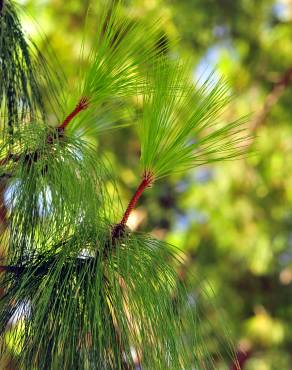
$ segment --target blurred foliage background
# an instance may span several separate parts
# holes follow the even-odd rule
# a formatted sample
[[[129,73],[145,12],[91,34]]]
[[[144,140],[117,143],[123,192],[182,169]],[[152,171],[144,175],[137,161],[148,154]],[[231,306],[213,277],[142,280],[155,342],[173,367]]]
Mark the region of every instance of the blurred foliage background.
[[[130,220],[132,229],[146,230],[158,237],[176,245],[186,253],[185,264],[179,272],[181,279],[186,282],[191,296],[193,292],[192,278],[193,274],[209,282],[225,309],[225,316],[232,331],[242,368],[249,370],[288,370],[292,368],[292,87],[292,0],[125,0],[125,12],[129,17],[140,18],[146,21],[159,17],[161,21],[161,42],[170,45],[177,39],[169,52],[191,59],[194,81],[202,80],[214,69],[227,80],[235,97],[227,116],[236,118],[250,113],[249,126],[256,136],[249,147],[250,155],[245,159],[198,168],[182,176],[176,176],[160,182],[146,193]],[[41,49],[46,49],[48,40],[68,77],[74,79],[77,65],[89,0],[21,0],[21,4],[28,15],[32,16],[47,38],[41,37],[29,19],[24,15],[25,27]],[[140,171],[138,165],[139,149],[135,127],[130,126],[94,138],[99,149],[111,159],[119,184],[122,200],[126,204],[138,183]],[[105,1],[91,1],[89,16],[94,23],[96,11]],[[233,369],[232,364],[225,364],[225,368]]]

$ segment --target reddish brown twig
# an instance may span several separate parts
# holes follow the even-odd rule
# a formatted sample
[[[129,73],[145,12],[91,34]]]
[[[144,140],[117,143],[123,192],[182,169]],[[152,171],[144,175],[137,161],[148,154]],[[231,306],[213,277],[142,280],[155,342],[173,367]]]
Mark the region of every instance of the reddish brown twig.
[[[274,85],[271,91],[267,96],[264,103],[263,107],[260,110],[255,116],[251,124],[251,129],[252,131],[256,131],[257,129],[265,120],[272,108],[278,101],[284,92],[287,87],[292,83],[292,68],[289,68],[280,78]]]
[[[130,202],[129,203],[127,208],[120,223],[122,225],[126,225],[127,222],[131,213],[135,207],[139,199],[146,188],[151,186],[154,180],[153,175],[150,173],[145,173],[143,176],[142,180],[137,189]]]
[[[112,239],[114,242],[116,238],[118,238],[124,234],[126,225],[130,215],[144,191],[153,184],[154,180],[154,177],[152,173],[148,172],[144,172],[142,179],[137,189],[129,203],[126,209],[120,222],[113,227],[112,232]]]
[[[82,97],[74,109],[65,119],[59,126],[57,126],[55,130],[56,130],[54,134],[49,134],[47,138],[47,142],[48,144],[52,144],[55,138],[59,138],[63,137],[64,131],[70,122],[82,111],[87,109],[89,105],[89,99],[85,97]],[[10,153],[7,157],[0,160],[0,165],[3,165],[7,164],[11,159],[13,162],[18,162],[22,156],[21,155],[17,155]],[[24,161],[27,162],[37,161],[38,159],[38,155],[39,155],[38,151],[36,151],[31,153],[27,153],[24,158]]]
[[[8,174],[0,176],[0,233],[4,232],[7,226],[7,208],[5,202],[5,193],[7,186],[7,184],[11,176]]]
[[[4,165],[9,162],[9,160],[13,158],[13,156],[10,152],[10,154],[6,156],[6,157],[1,160],[0,161],[0,165]]]
[[[230,370],[243,370],[244,367],[247,362],[251,356],[252,354],[251,350],[245,350],[247,351],[239,350],[236,354],[236,358],[233,362],[230,368]]]
[[[64,131],[64,130],[73,119],[75,117],[83,110],[85,110],[88,108],[89,104],[89,99],[86,97],[82,97],[79,101],[75,108],[65,119],[61,124],[57,127],[58,131]]]

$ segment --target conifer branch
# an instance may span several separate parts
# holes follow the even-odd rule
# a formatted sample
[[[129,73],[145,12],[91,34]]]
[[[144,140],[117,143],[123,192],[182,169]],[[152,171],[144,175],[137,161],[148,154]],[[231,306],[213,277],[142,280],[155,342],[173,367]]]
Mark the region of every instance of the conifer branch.
[[[247,351],[241,350],[240,350],[236,353],[236,357],[231,365],[230,370],[243,370],[246,364],[252,355],[252,351],[250,350],[245,350]]]
[[[79,101],[74,110],[69,114],[58,128],[57,128],[60,133],[61,130],[61,132],[65,130],[65,129],[68,125],[73,119],[76,116],[83,110],[85,110],[88,108],[89,104],[89,99],[86,97],[82,97]]]
[[[56,128],[22,125],[21,116],[14,116],[14,109],[18,108],[19,96],[15,93],[14,105],[6,107],[10,116],[25,128],[24,132],[13,130],[14,145],[4,145],[0,165],[18,163],[13,170],[18,181],[12,192],[9,211],[8,266],[0,265],[0,287],[6,290],[0,302],[0,337],[4,335],[4,329],[17,310],[28,303],[30,315],[23,315],[23,335],[14,334],[13,345],[19,349],[19,362],[22,368],[35,367],[39,369],[82,368],[92,365],[97,368],[133,369],[135,361],[131,353],[132,348],[137,349],[138,367],[149,368],[189,368],[190,364],[210,369],[212,360],[196,336],[186,339],[185,330],[195,331],[193,314],[189,313],[188,306],[178,321],[172,297],[175,290],[177,306],[188,303],[184,288],[176,284],[177,274],[174,266],[179,261],[167,244],[148,236],[126,232],[126,225],[132,212],[143,193],[157,179],[178,170],[190,168],[196,165],[233,156],[234,131],[241,128],[238,122],[227,125],[215,125],[218,113],[228,100],[220,83],[213,88],[206,85],[196,93],[180,64],[172,66],[165,61],[156,63],[157,54],[151,43],[156,33],[156,27],[147,32],[142,24],[123,19],[119,5],[109,16],[107,9],[101,17],[95,43],[98,47],[92,51],[88,57],[90,67],[84,75],[83,89],[78,91],[79,102]],[[65,129],[80,112],[92,105],[95,111],[115,98],[127,98],[143,94],[143,119],[141,123],[141,165],[145,172],[119,223],[111,229],[108,213],[114,199],[106,191],[107,168],[97,161],[95,154],[74,136],[65,141]],[[31,91],[37,98],[32,112],[40,110],[37,87]],[[0,209],[0,217],[6,218],[5,211]],[[149,66],[149,75],[146,80],[144,74]],[[29,112],[29,103],[23,113]],[[81,118],[87,119],[89,115],[84,114]],[[2,357],[0,342],[0,362]]]
[[[145,190],[147,188],[151,186],[154,180],[154,179],[153,175],[149,172],[145,172],[141,181],[136,191],[128,205],[127,209],[126,210],[120,223],[122,225],[126,225],[128,220],[131,213],[135,207],[138,201]]]
[[[138,201],[145,190],[153,184],[154,180],[154,176],[151,172],[147,171],[145,171],[143,175],[142,179],[139,185],[129,203],[126,209],[120,222],[113,227],[111,237],[112,235],[112,244],[115,244],[117,239],[118,239],[124,235],[127,222],[131,213],[135,207]]]
[[[56,137],[61,138],[63,135],[64,131],[71,121],[82,111],[87,109],[89,105],[89,99],[85,97],[82,97],[74,109],[64,120],[59,126],[58,125],[54,134],[49,134],[47,138],[47,143],[51,145]],[[0,160],[0,165],[5,165],[11,160],[14,162],[18,162],[24,153],[20,154],[15,154],[9,153],[6,157]],[[24,161],[29,163],[33,161],[36,162],[39,158],[39,153],[37,149],[35,152],[27,153],[24,156]]]
[[[1,176],[0,177],[0,232],[3,233],[7,226],[7,215],[8,211],[5,202],[5,191],[7,186],[8,180],[9,180],[11,176],[9,174],[5,174]]]

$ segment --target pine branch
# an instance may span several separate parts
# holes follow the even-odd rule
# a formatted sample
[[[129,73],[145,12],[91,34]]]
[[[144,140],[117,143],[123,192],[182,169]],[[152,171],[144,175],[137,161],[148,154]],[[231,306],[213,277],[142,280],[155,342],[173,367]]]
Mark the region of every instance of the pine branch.
[[[221,160],[229,160],[245,155],[249,136],[245,127],[245,119],[240,119],[233,122],[225,123],[222,116],[231,98],[226,85],[222,80],[218,82],[212,81],[212,76],[200,88],[195,89],[188,79],[188,71],[185,66],[177,62],[173,63],[164,60],[158,64],[153,66],[153,71],[149,73],[148,89],[144,96],[143,113],[139,128],[141,145],[141,164],[143,169],[152,173],[156,179],[164,177],[170,174],[187,170],[197,166]]]
[[[130,202],[129,203],[127,208],[120,223],[122,225],[126,225],[126,224],[131,213],[146,188],[151,187],[152,183],[153,183],[154,179],[153,175],[151,173],[147,173],[145,172],[141,181],[141,182],[138,187]]]
[[[126,16],[121,1],[115,1],[112,7],[104,6],[98,15],[98,20],[95,24],[95,35],[90,52],[84,53],[86,48],[82,45],[81,57],[83,61],[80,65],[79,73],[81,80],[78,81],[79,86],[74,86],[68,89],[67,103],[71,102],[74,97],[84,96],[91,102],[86,114],[82,115],[74,123],[74,130],[80,128],[98,133],[102,130],[127,124],[128,117],[121,123],[121,113],[119,109],[119,104],[125,104],[125,100],[145,91],[145,72],[150,64],[159,58],[156,48],[157,41],[161,36],[159,22],[154,21],[152,25],[135,21]]]
[[[3,174],[5,175],[0,176],[0,234],[4,233],[8,225],[7,218],[8,211],[5,202],[5,193],[7,186],[8,183],[11,177],[11,175],[7,174]]]
[[[252,356],[252,351],[250,350],[242,351],[244,350],[239,350],[236,354],[236,359],[235,357],[234,361],[230,367],[230,370],[243,370],[248,361]]]
[[[83,110],[85,110],[87,109],[89,105],[89,101],[88,98],[84,97],[82,97],[79,101],[75,108],[65,119],[62,124],[59,125],[57,129],[60,132],[64,131],[65,129],[68,125],[73,119],[76,116]]]
[[[60,139],[64,136],[64,132],[67,127],[72,120],[82,111],[88,109],[89,101],[85,98],[81,98],[75,108],[64,120],[60,125],[53,129],[54,130],[53,135],[51,132],[48,134],[46,142],[49,144],[53,144],[56,139]],[[33,152],[16,154],[9,153],[6,158],[5,158],[0,161],[0,165],[5,165],[11,160],[16,163],[21,159],[24,158],[24,162],[29,163],[38,161],[40,156],[40,152],[37,148],[37,150]]]
[[[72,89],[66,103],[79,101],[57,128],[50,128],[42,123],[27,125],[18,115],[18,91],[15,84],[7,85],[6,91],[13,91],[13,99],[6,104],[10,116],[7,131],[12,140],[1,147],[1,166],[13,174],[14,182],[9,207],[9,231],[3,240],[8,249],[7,264],[0,266],[0,287],[6,291],[0,301],[0,333],[3,337],[8,322],[22,309],[21,327],[14,330],[12,341],[18,352],[19,367],[28,368],[32,366],[41,370],[63,368],[131,368],[135,366],[131,348],[136,350],[142,368],[215,368],[213,360],[199,335],[197,317],[191,312],[184,286],[177,284],[177,274],[174,266],[179,263],[170,246],[146,235],[127,232],[126,225],[131,213],[144,192],[158,178],[204,163],[236,157],[240,151],[236,146],[242,142],[242,121],[216,125],[223,109],[229,99],[225,85],[220,82],[214,86],[208,83],[196,91],[189,82],[184,64],[169,61],[154,49],[152,43],[157,35],[157,25],[148,28],[124,18],[119,1],[109,14],[106,8],[101,16],[96,34],[95,45],[88,56],[89,68],[81,74],[80,88]],[[119,223],[112,228],[112,213],[115,217],[116,204],[107,190],[108,183],[115,188],[115,184],[106,166],[97,160],[95,152],[80,139],[64,131],[70,126],[72,133],[81,122],[96,118],[95,111],[117,99],[125,99],[143,94],[143,115],[140,127],[142,178]],[[36,101],[28,99],[26,113],[38,108]],[[3,59],[2,71],[8,72],[16,71]],[[178,321],[173,296],[182,310]],[[0,360],[7,350],[0,348]],[[21,48],[25,61],[27,48]],[[38,90],[31,89],[37,100]],[[25,312],[24,306],[28,306],[29,313]],[[28,67],[28,79],[32,76]],[[186,334],[190,329],[191,337]]]
[[[0,26],[1,30],[0,39],[0,45],[1,61],[0,65],[1,71],[1,88],[0,100],[3,104],[2,115],[4,118],[4,124],[8,126],[9,139],[13,140],[13,132],[15,127],[24,122],[24,118],[31,118],[38,115],[45,118],[45,109],[40,87],[36,72],[37,64],[30,55],[35,49],[34,45],[26,39],[17,16],[14,3],[8,0],[1,2],[2,9]]]

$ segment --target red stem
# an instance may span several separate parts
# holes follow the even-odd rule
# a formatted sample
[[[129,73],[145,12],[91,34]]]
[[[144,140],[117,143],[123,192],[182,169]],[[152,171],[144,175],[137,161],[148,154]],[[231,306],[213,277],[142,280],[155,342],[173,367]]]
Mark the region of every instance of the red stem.
[[[149,187],[150,187],[154,180],[153,175],[150,173],[145,173],[143,176],[142,180],[137,189],[130,202],[129,203],[127,208],[120,223],[120,225],[121,225],[125,226],[128,220],[130,215],[137,203],[142,194],[148,186]]]
[[[89,104],[89,99],[86,97],[82,97],[74,109],[65,119],[56,129],[57,132],[60,137],[62,136],[65,129],[68,125],[79,112],[88,108]],[[0,160],[0,166],[5,165],[8,161],[12,159],[15,163],[16,162],[20,159],[20,155],[14,155],[10,153],[7,157]],[[47,141],[50,145],[53,141],[53,137],[49,134]],[[37,152],[35,152],[36,157],[35,157],[37,160]],[[31,157],[30,153],[29,155],[29,159]]]
[[[250,358],[252,356],[252,352],[251,350],[247,350],[245,351],[239,350],[236,354],[236,358],[232,364],[230,368],[230,370],[243,370],[244,367],[246,363]]]
[[[59,131],[63,131],[68,125],[72,120],[79,112],[88,108],[89,102],[88,98],[84,97],[82,97],[79,101],[75,108],[65,119],[58,128]]]

